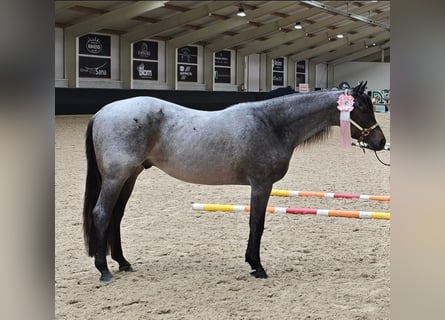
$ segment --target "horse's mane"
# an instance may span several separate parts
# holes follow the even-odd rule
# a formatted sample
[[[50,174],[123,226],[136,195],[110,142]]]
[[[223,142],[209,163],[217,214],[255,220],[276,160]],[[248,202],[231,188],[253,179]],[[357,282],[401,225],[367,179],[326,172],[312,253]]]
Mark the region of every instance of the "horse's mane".
[[[312,144],[326,141],[330,135],[332,130],[331,131],[331,127],[330,126],[323,129],[314,135],[305,140],[296,147],[304,147]]]
[[[329,137],[331,133],[331,127],[326,127],[314,135],[305,140],[296,147],[304,147],[308,145],[309,145],[326,141]],[[295,93],[295,91],[290,91],[291,87],[286,87],[288,88],[279,88],[271,91],[270,93],[273,93],[273,95],[269,97],[268,95],[265,99],[266,100],[272,98],[278,98],[276,97],[286,96],[290,94]]]
[[[322,93],[320,92],[313,92],[301,94],[299,93],[289,93],[284,90],[278,91],[278,90],[274,92],[279,94],[272,98],[265,99],[252,102],[242,102],[231,106],[228,108],[237,108],[241,109],[246,107],[247,104],[253,108],[270,108],[273,106],[268,102],[273,99],[276,101],[280,101],[283,103],[274,105],[278,107],[285,105],[289,103],[289,101],[294,101],[297,95],[298,99],[304,100],[313,96]],[[297,145],[296,148],[314,144],[326,141],[330,136],[332,131],[330,126],[322,129],[321,130]],[[326,90],[332,92],[339,92],[341,91],[335,90]]]

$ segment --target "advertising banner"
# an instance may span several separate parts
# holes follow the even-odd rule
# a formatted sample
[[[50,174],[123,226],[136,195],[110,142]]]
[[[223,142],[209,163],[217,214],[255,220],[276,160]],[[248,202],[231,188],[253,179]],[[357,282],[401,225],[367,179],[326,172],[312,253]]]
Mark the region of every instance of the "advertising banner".
[[[178,63],[184,63],[197,64],[197,62],[198,48],[194,46],[187,46],[179,48],[178,49],[178,55],[177,59]]]
[[[158,63],[149,61],[133,60],[133,79],[142,80],[158,80]]]
[[[178,68],[177,73],[178,77],[177,81],[193,82],[197,82],[197,65],[192,65],[178,64]]]
[[[91,55],[102,56],[111,56],[111,37],[106,35],[90,34],[79,37],[79,54]]]
[[[216,67],[215,68],[215,83],[230,83],[231,79],[231,70],[230,68]]]
[[[273,59],[273,71],[279,71],[284,72],[284,58],[275,58],[277,59]]]
[[[215,55],[215,66],[225,66],[230,67],[231,65],[231,51],[225,50],[214,53],[216,54]]]
[[[87,57],[83,56],[79,56],[79,77],[96,78],[106,78],[111,79],[111,59],[109,58]]]
[[[280,72],[273,72],[273,85],[276,86],[283,86],[284,84],[284,73]]]
[[[154,60],[158,60],[158,42],[154,41],[150,41],[142,40],[144,41],[140,41],[133,44],[133,58],[135,59]]]
[[[299,73],[305,73],[305,68],[306,70],[305,65],[306,65],[305,61],[299,61],[298,63],[297,61],[296,68],[296,72]]]

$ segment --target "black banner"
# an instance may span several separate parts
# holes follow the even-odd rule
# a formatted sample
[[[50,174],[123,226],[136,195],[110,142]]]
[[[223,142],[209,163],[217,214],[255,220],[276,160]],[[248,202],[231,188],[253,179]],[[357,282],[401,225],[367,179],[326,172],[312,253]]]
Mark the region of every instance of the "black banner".
[[[197,62],[198,48],[194,46],[187,46],[179,48],[178,49],[178,55],[177,59],[178,63],[186,63],[197,64]]]
[[[111,38],[110,36],[94,34],[87,34],[79,38],[79,54],[95,55],[102,56],[111,56]]]
[[[197,82],[197,66],[195,65],[188,65],[178,64],[178,68],[177,73],[178,77],[177,81],[192,82]]]
[[[231,66],[231,51],[225,50],[214,53],[216,54],[215,55],[215,66]]]
[[[89,57],[79,56],[79,77],[96,78],[111,78],[111,58],[103,58]]]
[[[296,83],[298,84],[302,83],[306,83],[305,74],[296,74]]]
[[[284,73],[280,72],[273,72],[273,85],[276,86],[283,86],[284,84],[284,76],[283,78]]]
[[[137,59],[152,60],[158,60],[158,42],[150,41],[140,41],[133,44],[133,58]]]
[[[306,67],[305,69],[306,64],[305,61],[301,61],[297,62],[296,66],[296,72],[301,73],[305,73],[305,71]]]
[[[158,80],[158,63],[156,62],[143,61],[133,60],[133,79],[142,80]]]
[[[230,68],[216,67],[215,68],[215,83],[230,83],[231,77],[231,70]]]
[[[275,58],[277,59],[273,59],[273,71],[284,71],[284,58]]]

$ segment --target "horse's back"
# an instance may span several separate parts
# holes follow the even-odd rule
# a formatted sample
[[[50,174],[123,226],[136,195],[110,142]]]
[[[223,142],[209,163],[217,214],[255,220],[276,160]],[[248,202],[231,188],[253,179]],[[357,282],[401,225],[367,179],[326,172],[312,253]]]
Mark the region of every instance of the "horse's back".
[[[106,105],[102,108],[96,113],[95,117],[107,118],[114,121],[119,121],[117,120],[122,119],[139,115],[145,115],[153,111],[158,111],[161,109],[170,108],[175,109],[184,108],[181,106],[158,98],[147,96],[139,96],[116,101],[110,103]]]

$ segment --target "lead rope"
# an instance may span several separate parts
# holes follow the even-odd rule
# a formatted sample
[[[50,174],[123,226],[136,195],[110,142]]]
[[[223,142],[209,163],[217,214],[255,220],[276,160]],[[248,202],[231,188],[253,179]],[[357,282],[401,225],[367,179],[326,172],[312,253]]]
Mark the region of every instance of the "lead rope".
[[[381,160],[377,154],[378,153],[374,150],[373,150],[377,159],[379,160],[379,162],[386,166],[390,166],[390,164],[386,163]]]
[[[359,143],[354,143],[352,144],[358,146],[362,149],[363,153],[365,153],[365,149],[368,148],[366,143],[362,142],[357,142]],[[373,150],[375,154],[376,157],[380,163],[386,166],[390,166],[390,164],[388,163],[383,162],[379,157],[376,151],[377,150]]]
[[[378,126],[378,124],[376,123],[372,126],[369,128],[365,129],[361,127],[361,126],[351,119],[351,123],[362,132],[362,137],[363,137],[369,134],[372,130]],[[373,150],[375,154],[375,155],[379,162],[386,166],[390,166],[390,164],[384,162],[380,159],[375,150]],[[359,142],[359,144],[364,154],[365,152],[366,145],[363,145],[365,144]]]

